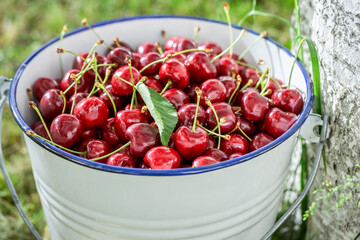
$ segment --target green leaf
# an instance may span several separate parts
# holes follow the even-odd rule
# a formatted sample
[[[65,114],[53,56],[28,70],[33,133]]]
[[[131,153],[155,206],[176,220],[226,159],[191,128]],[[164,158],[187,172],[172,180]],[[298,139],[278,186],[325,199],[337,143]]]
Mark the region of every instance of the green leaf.
[[[136,86],[138,91],[143,99],[151,115],[154,119],[156,124],[158,127],[161,139],[161,143],[165,146],[167,146],[170,139],[172,133],[178,121],[177,111],[171,103],[164,97],[151,88],[147,87],[143,82],[139,82]]]

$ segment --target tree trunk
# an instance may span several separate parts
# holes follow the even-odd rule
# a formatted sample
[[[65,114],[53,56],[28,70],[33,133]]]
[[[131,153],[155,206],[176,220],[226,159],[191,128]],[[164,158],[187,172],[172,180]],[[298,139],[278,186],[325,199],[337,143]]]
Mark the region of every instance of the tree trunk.
[[[317,46],[321,74],[322,102],[322,111],[330,114],[331,134],[330,138],[327,142],[325,150],[326,156],[326,165],[328,178],[334,187],[345,184],[345,174],[351,176],[358,184],[360,180],[360,169],[356,167],[360,162],[360,40],[360,0],[303,0],[301,5],[304,33],[309,33]],[[332,193],[330,198],[318,201],[313,215],[308,221],[308,239],[354,239],[360,232],[360,210],[357,206],[359,199],[360,186],[354,186],[349,189]],[[321,183],[327,180],[324,167],[322,165],[311,190],[326,188]],[[346,202],[343,206],[336,210],[336,203],[340,202],[342,192],[351,192],[353,198]],[[310,203],[315,201],[319,194],[310,194]]]

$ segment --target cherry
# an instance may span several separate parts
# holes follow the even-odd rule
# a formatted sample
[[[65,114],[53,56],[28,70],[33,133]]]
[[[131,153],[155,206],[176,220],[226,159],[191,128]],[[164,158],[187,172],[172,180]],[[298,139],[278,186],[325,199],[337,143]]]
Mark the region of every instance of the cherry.
[[[262,132],[263,133],[257,133],[259,134],[255,135],[250,144],[250,152],[254,151],[268,144],[273,141],[274,141],[274,138],[271,136],[267,134]]]
[[[131,110],[122,110],[117,113],[115,117],[114,125],[115,129],[117,135],[121,141],[125,141],[127,140],[125,136],[126,129],[133,124],[138,123],[143,123],[147,122],[147,121],[144,114],[143,113],[142,114],[140,109],[135,109]]]
[[[209,136],[209,138],[206,149],[215,148],[216,148],[217,144],[217,143],[214,137],[213,136]]]
[[[208,107],[207,106],[205,102],[205,98],[209,99],[212,103],[221,102],[225,101],[226,97],[226,89],[223,83],[221,82],[217,79],[208,79],[200,85],[201,92],[200,105],[204,107]]]
[[[61,81],[60,86],[63,91],[64,91],[70,87],[70,85],[75,81],[70,77],[73,75],[80,73],[80,70],[76,69],[71,69],[73,70],[70,70],[66,73]],[[92,85],[91,83],[86,81],[84,77],[83,76],[78,80],[77,81],[77,92],[89,92]],[[73,86],[67,91],[66,96],[69,97],[73,95],[75,90],[75,86]]]
[[[239,54],[238,56],[236,53],[230,53],[232,54],[228,53],[223,56],[226,57],[234,59],[236,62],[239,58]],[[242,59],[240,60],[245,63],[246,63],[246,61]]]
[[[183,125],[191,127],[193,126],[196,110],[196,104],[192,103],[187,103],[179,108],[178,110],[178,114],[179,122],[178,120],[179,125]],[[200,105],[198,109],[197,121],[200,125],[204,125],[206,120],[206,114],[204,110]]]
[[[64,106],[64,100],[59,89],[50,89],[50,90],[46,91],[42,97],[40,101],[40,103],[39,108],[42,115],[45,119],[50,120],[54,119],[57,116],[62,113]]]
[[[108,109],[104,101],[103,101],[97,97],[89,97],[91,98],[86,98],[82,100],[75,106],[74,111],[74,115],[75,115],[83,122],[84,126],[86,129],[95,128],[99,128],[105,125],[106,122],[108,117],[109,113]]]
[[[255,87],[259,79],[259,77],[255,69],[250,68],[246,68],[245,73],[244,75],[241,75],[243,81],[242,82],[240,87],[242,88],[246,84],[247,84],[250,79],[254,81],[253,82],[250,86],[251,87]]]
[[[46,91],[52,89],[59,89],[60,87],[57,81],[51,78],[41,77],[35,81],[35,82],[33,86],[33,94],[36,100],[40,100]]]
[[[215,65],[210,62],[210,58],[209,57],[206,53],[202,52],[194,52],[187,56],[187,58],[184,63],[190,75],[191,79],[191,81],[199,82],[203,82],[208,79],[215,78],[217,74],[217,71]]]
[[[295,122],[297,119],[297,115],[293,113],[288,112],[284,112],[278,108],[274,107],[274,108],[270,109],[266,116],[264,120],[264,123],[265,131],[271,135],[272,137],[277,138],[287,131]]]
[[[101,157],[106,155],[112,152],[112,149],[110,144],[103,140],[97,139],[91,139],[87,142],[86,149],[86,158],[90,160],[92,159]],[[102,158],[104,159],[97,160],[97,162],[105,163],[107,160],[107,158]]]
[[[164,44],[165,51],[170,50],[174,50],[173,47],[173,45],[182,37],[176,36],[172,37],[171,37],[167,39],[166,40]]]
[[[152,169],[170,169],[179,168],[181,162],[181,158],[178,152],[172,148],[163,146],[158,146],[160,147],[155,147],[149,150],[146,154],[144,158],[144,163],[148,165]]]
[[[138,164],[138,168],[143,169],[151,169],[149,165],[148,167],[148,164],[144,163],[144,161],[143,161]]]
[[[73,104],[77,105],[80,101],[86,98],[87,98],[88,94],[89,93],[79,92],[81,93],[76,93],[76,95],[72,95],[69,100],[67,105],[66,106],[66,110],[69,114],[71,110]],[[75,100],[75,103],[74,102]]]
[[[127,100],[126,96],[121,96],[116,94],[113,89],[112,85],[108,85],[105,87],[113,101],[115,105],[117,110],[122,109],[123,109],[126,104],[128,100]],[[112,103],[109,97],[106,92],[102,91],[99,96],[100,99],[105,102],[108,108],[110,117],[111,116],[114,116],[114,108]]]
[[[174,141],[175,145],[175,148],[184,160],[190,160],[194,159],[202,154],[206,149],[208,141],[209,140],[208,133],[204,130],[198,127],[196,127],[194,133],[189,127],[185,126],[180,126],[175,133],[175,137]]]
[[[144,82],[146,86],[147,86],[155,90],[156,92],[161,93],[162,89],[163,91],[164,86],[160,80],[154,77],[150,76],[149,76],[145,82]]]
[[[131,154],[136,157],[141,158],[145,156],[146,152],[150,150],[152,148],[159,145],[160,143],[160,135],[158,129],[150,124],[146,123],[135,123],[127,128],[125,133],[125,137],[129,140],[131,141],[130,150]]]
[[[91,70],[86,71],[83,76],[87,83],[92,86],[94,82],[95,78],[95,71],[91,69]],[[99,54],[97,54],[96,57],[96,64],[104,64],[105,60],[105,58],[103,55]],[[101,78],[104,78],[106,71],[106,67],[98,67],[97,71]],[[93,60],[93,56],[92,56],[87,59],[86,60],[86,64],[84,68],[85,69],[89,63]]]
[[[180,53],[180,54],[177,52],[173,50],[168,50],[164,52],[161,55],[161,56],[163,59],[169,55],[170,54],[172,59],[175,59],[183,63],[185,62],[186,58],[186,56],[184,54]],[[176,53],[176,54],[174,57],[173,55]]]
[[[212,157],[208,156],[201,156],[197,158],[193,161],[192,166],[193,167],[198,167],[214,164],[221,162]]]
[[[214,42],[204,42],[200,44],[199,43],[198,48],[199,50],[203,50],[208,49],[212,50],[212,54],[217,55],[221,53],[222,51],[221,47],[218,44]]]
[[[271,78],[268,85],[267,89],[269,89],[272,91],[268,94],[264,96],[269,97],[267,98],[271,99],[274,92],[280,89],[282,89],[283,82],[277,79],[276,78],[274,82],[274,80],[275,79]],[[277,81],[277,85],[275,82],[275,81]],[[278,86],[279,85],[281,86]]]
[[[117,152],[120,153],[124,153],[128,155],[132,156],[130,150],[130,145],[129,145],[125,147],[124,147]],[[114,148],[117,149],[118,149],[124,145],[124,144],[121,143],[119,144]]]
[[[187,86],[184,90],[184,92],[188,95],[191,102],[195,101],[196,99],[197,94],[196,93],[195,89],[196,87],[200,87],[199,85],[195,83],[192,83],[188,85]]]
[[[105,64],[110,64],[108,63],[115,64],[117,65],[112,69],[117,69],[127,64],[126,60],[125,62],[127,56],[129,56],[132,60],[132,53],[127,49],[123,47],[118,47],[116,48],[115,48],[109,52],[105,61]]]
[[[227,133],[231,131],[235,127],[237,122],[237,118],[232,109],[230,105],[224,102],[217,102],[219,103],[214,103],[213,106],[217,114],[219,120],[223,118],[225,118],[225,122],[220,124],[220,127],[221,133]],[[218,124],[214,113],[211,107],[208,107],[206,111],[207,119],[208,126],[212,129],[216,127]]]
[[[231,96],[235,90],[237,86],[237,80],[235,78],[228,76],[220,76],[219,79],[221,83],[225,86],[226,92],[226,96],[225,101],[229,101],[229,100]]]
[[[95,128],[91,129],[88,129],[84,130],[81,136],[81,141],[92,138],[97,138],[98,134],[98,133],[97,129],[93,129]]]
[[[117,48],[120,47],[125,48],[129,50],[131,52],[133,51],[131,47],[128,43],[121,41],[117,41],[117,43],[115,42],[111,45],[113,48]]]
[[[248,119],[252,121],[260,121],[263,119],[270,108],[270,104],[269,99],[261,95],[257,92],[253,91],[249,91],[245,93],[241,99],[241,107],[243,115]]]
[[[214,148],[210,148],[206,150],[203,154],[203,156],[208,156],[212,157],[217,160],[220,161],[224,161],[228,159],[229,159],[228,155],[224,152],[218,149]]]
[[[159,53],[157,52],[150,52],[145,54],[141,57],[139,67],[140,65],[140,69],[144,68],[147,65],[153,62],[161,59],[161,57]],[[158,62],[158,63],[153,64],[145,69],[146,70],[142,71],[142,74],[147,76],[148,75],[156,75],[159,71],[160,67],[162,66],[162,62]]]
[[[140,44],[137,49],[137,53],[142,54],[142,55],[145,54],[152,52],[154,52],[158,53],[158,49],[155,42],[144,42]]]
[[[133,109],[139,109],[142,115],[143,115],[143,120],[144,118],[145,122],[150,123],[154,121],[154,120],[151,115],[148,109],[144,110],[143,107],[146,106],[144,103],[139,103],[138,107],[134,106],[133,105]],[[125,106],[124,110],[130,110],[131,108],[131,104],[129,104]]]
[[[272,98],[271,98],[274,103],[275,106],[286,112],[292,112],[296,114],[300,114],[303,107],[304,102],[300,92],[294,89],[280,89],[282,90],[277,90],[273,93]]]
[[[239,67],[235,60],[231,58],[226,57],[222,57],[221,59],[220,57],[220,69],[218,72],[218,76],[236,76],[239,72]]]
[[[184,64],[179,61],[175,59],[170,59],[165,62],[161,67],[159,71],[160,80],[164,83],[162,84],[167,84],[168,80],[172,82],[172,86],[179,89],[186,89],[184,88],[188,85],[190,78],[190,76]]]
[[[175,88],[171,89],[166,91],[162,94],[169,102],[173,104],[176,110],[177,110],[182,106],[190,102],[190,100],[187,94],[183,91],[179,89]]]
[[[115,118],[109,118],[108,120],[107,118],[106,124],[102,127],[100,133],[102,141],[103,140],[109,143],[113,147],[119,144],[120,142],[120,140],[116,133],[114,125],[115,120],[113,119]]]
[[[229,156],[229,159],[231,159],[243,156],[245,154],[241,153],[237,152],[238,153],[234,153]]]
[[[182,37],[178,37],[177,40],[174,41],[172,46],[171,49],[176,51],[178,52],[189,49],[193,49],[196,48],[196,44],[193,40],[186,38]],[[168,50],[170,49],[165,49]]]
[[[137,69],[132,67],[131,70],[132,70],[133,82],[132,82],[130,69],[129,66],[123,66],[116,70],[112,77],[111,83],[113,91],[117,94],[120,95],[128,95],[132,93],[133,91],[133,87],[129,84],[128,83],[134,83],[135,86],[138,83],[142,77],[138,70]],[[128,82],[126,84],[123,80],[124,80]],[[122,81],[121,78],[123,79]]]
[[[131,156],[127,154],[123,153],[116,153],[112,155],[107,159],[106,164],[114,166],[127,167],[131,168],[135,168],[135,159]]]
[[[50,128],[50,133],[54,142],[66,148],[70,148],[77,144],[81,139],[81,138],[84,128],[82,121],[77,117],[76,116],[64,113],[57,116],[52,122]]]
[[[236,106],[240,106],[241,105],[241,101],[245,93],[251,91],[260,93],[258,92],[260,91],[252,87],[247,87],[247,88],[239,92],[236,99],[235,104]]]
[[[248,136],[250,137],[254,136],[256,132],[256,128],[255,124],[251,121],[247,119],[242,115],[241,114],[237,114],[237,119],[240,123],[240,126],[239,126],[244,133]],[[242,134],[240,130],[237,130],[236,133]]]
[[[84,64],[84,59],[86,59],[88,55],[88,52],[81,52],[83,53],[79,53],[78,56],[75,57],[73,61],[73,69],[76,69],[81,70]]]
[[[220,149],[227,154],[230,155],[234,153],[240,153],[244,154],[248,153],[249,149],[249,144],[247,140],[242,136],[238,134],[230,134],[231,138],[228,140],[222,140],[220,145]]]
[[[142,55],[138,53],[132,53],[132,57],[133,55],[131,63],[133,67],[139,70],[142,68],[140,62],[140,58],[141,60]]]
[[[32,128],[34,132],[42,137],[48,139],[46,140],[50,140],[49,136],[48,135],[44,126],[41,121],[38,121],[36,122],[31,125],[31,130]],[[46,123],[48,128],[48,130],[50,126]]]

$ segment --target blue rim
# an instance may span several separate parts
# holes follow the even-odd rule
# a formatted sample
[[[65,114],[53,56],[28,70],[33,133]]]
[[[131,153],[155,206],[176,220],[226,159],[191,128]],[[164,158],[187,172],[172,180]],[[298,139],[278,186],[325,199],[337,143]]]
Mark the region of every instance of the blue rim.
[[[307,88],[306,98],[304,108],[297,120],[291,128],[281,136],[269,144],[260,149],[249,153],[243,156],[215,164],[196,168],[189,168],[166,170],[156,170],[129,168],[112,166],[87,160],[83,158],[75,156],[55,147],[52,145],[40,139],[34,137],[28,136],[30,138],[39,145],[53,153],[74,163],[95,169],[109,172],[134,175],[155,176],[175,176],[195,174],[199,174],[228,167],[248,161],[272,149],[280,144],[297,132],[297,131],[305,122],[311,111],[314,97],[313,92],[313,85],[307,72],[299,60],[297,60],[297,65],[301,70],[305,80]],[[59,40],[59,36],[49,41],[29,56],[19,67],[15,74],[10,87],[9,96],[9,102],[12,113],[17,123],[25,134],[30,128],[22,117],[17,107],[16,94],[17,86],[24,70],[34,57],[50,45]],[[197,17],[187,16],[162,15],[160,16],[139,16],[108,20],[92,24],[94,28],[118,22],[131,21],[142,19],[152,19],[167,18],[178,19],[197,20],[225,25],[227,25],[227,23],[215,20]],[[295,57],[284,47],[271,39],[266,39],[280,48],[290,56]],[[88,29],[84,27],[72,31],[66,34],[65,38]],[[259,33],[249,29],[233,25],[234,28],[239,29],[245,29],[249,32],[255,35],[259,35]]]

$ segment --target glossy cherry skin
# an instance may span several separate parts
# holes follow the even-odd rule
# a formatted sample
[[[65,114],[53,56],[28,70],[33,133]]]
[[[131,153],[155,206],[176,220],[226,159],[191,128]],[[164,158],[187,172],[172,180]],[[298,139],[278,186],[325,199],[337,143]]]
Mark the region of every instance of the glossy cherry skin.
[[[112,68],[115,69],[117,69],[121,67],[122,66],[127,65],[127,63],[125,60],[128,55],[132,60],[132,53],[127,49],[123,47],[118,47],[116,48],[115,48],[109,52],[106,58],[105,63],[109,63],[116,64],[116,66]]]
[[[131,141],[130,150],[131,154],[136,157],[140,158],[144,157],[147,151],[156,146],[160,145],[160,135],[158,129],[150,124],[146,123],[137,123],[130,126],[126,129],[125,136],[127,139]]]
[[[143,115],[143,120],[144,118],[145,122],[150,123],[154,121],[154,120],[151,115],[149,110],[148,109],[144,110],[143,107],[144,106],[146,105],[143,103],[139,103],[139,104],[136,108],[136,105],[133,106],[133,109],[139,109],[142,115]],[[125,106],[124,110],[130,110],[131,106],[130,102],[129,104]]]
[[[251,68],[246,68],[245,72],[246,73],[241,75],[242,79],[241,86],[240,85],[241,89],[245,84],[247,84],[250,79],[254,82],[248,87],[255,87],[259,79],[259,77],[256,71],[257,70],[255,70]]]
[[[272,137],[277,138],[287,131],[296,121],[297,119],[297,115],[293,113],[288,112],[284,112],[278,108],[274,107],[274,108],[270,109],[266,116],[264,120],[264,127],[266,132],[272,136]]]
[[[148,165],[152,169],[171,169],[180,168],[181,158],[179,154],[175,149],[168,147],[162,146],[158,146],[160,147],[155,147],[149,150],[146,154],[144,158],[144,163]]]
[[[126,96],[121,96],[117,94],[113,91],[113,89],[112,85],[108,85],[105,87],[113,101],[116,107],[117,111],[124,108],[128,101],[128,100]],[[105,102],[108,108],[109,112],[109,116],[114,116],[114,108],[112,103],[109,97],[106,92],[102,91],[99,95],[99,98]]]
[[[225,122],[220,124],[220,129],[222,134],[225,134],[233,130],[236,125],[237,121],[237,118],[232,109],[230,105],[224,102],[217,102],[219,103],[214,103],[213,106],[216,112],[219,119],[224,118],[227,120]],[[214,113],[211,107],[208,107],[206,111],[208,127],[211,129],[215,128],[218,124]]]
[[[66,106],[66,112],[69,113],[70,113],[71,109],[73,104],[77,105],[80,101],[86,98],[87,98],[88,94],[89,93],[81,92],[80,93],[76,93],[76,95],[72,95],[69,99],[69,100]],[[75,100],[75,103],[74,102]]]
[[[178,37],[177,40],[174,41],[172,46],[172,50],[174,50],[178,52],[189,49],[193,49],[197,47],[196,44],[193,40],[186,38],[182,37]],[[165,49],[168,50],[170,49]]]
[[[155,52],[158,53],[158,48],[157,50],[156,43],[154,42],[144,42],[140,44],[137,49],[137,53],[138,53],[143,55],[151,52]]]
[[[264,96],[269,97],[267,98],[271,99],[274,92],[278,90],[283,89],[283,84],[284,86],[283,82],[277,79],[275,79],[271,78],[268,85],[267,90],[269,89],[272,91],[268,94]],[[276,80],[276,84],[275,82]]]
[[[157,52],[150,52],[143,55],[140,60],[140,69],[144,68],[146,66],[151,63],[161,59],[161,57],[159,53]],[[143,71],[142,70],[142,75],[146,75],[146,76],[150,75],[154,75],[158,74],[159,70],[162,65],[162,62],[158,62],[148,67]]]
[[[196,110],[196,104],[192,103],[187,103],[179,108],[178,111],[178,124],[181,126],[187,126],[191,127],[193,126]],[[206,114],[204,110],[201,106],[199,106],[197,116],[197,121],[200,125],[204,125],[206,120]]]
[[[170,58],[175,59],[176,59],[181,62],[184,63],[186,59],[186,56],[185,55],[181,53],[182,54],[177,54],[178,52],[173,50],[168,50],[164,52],[161,55],[161,56],[163,59],[169,55],[169,54],[173,57]],[[173,56],[171,55],[174,55],[175,54],[177,55]]]
[[[174,37],[167,38],[164,44],[165,51],[170,50],[174,50],[173,47],[173,45],[182,37],[176,36],[172,36]]]
[[[111,82],[112,88],[114,92],[115,93],[119,95],[128,95],[132,93],[134,88],[130,85],[124,82],[119,78],[121,78],[130,83],[132,83],[135,85],[139,82],[142,77],[142,76],[136,68],[132,68],[131,67],[131,72],[130,69],[129,66],[123,66],[116,70],[112,77]],[[133,81],[131,77],[131,73],[132,71]]]
[[[267,134],[262,132],[263,133],[257,133],[259,134],[255,135],[250,144],[250,152],[254,151],[266,145],[275,140],[273,137]]]
[[[241,99],[241,107],[243,115],[249,120],[254,121],[260,121],[263,119],[270,108],[270,104],[269,99],[265,97],[254,91],[249,91],[245,93]]]
[[[197,86],[198,87],[200,88],[200,85],[195,83],[192,83],[188,85],[184,90],[184,91],[189,97],[191,102],[196,102],[197,98],[197,95],[195,90]]]
[[[238,91],[237,97],[235,103],[236,106],[241,106],[241,102],[243,97],[245,93],[251,91],[260,93],[259,92],[259,90],[252,87],[247,87],[247,88],[239,92]]]
[[[50,139],[48,135],[44,126],[41,121],[38,121],[36,122],[31,125],[31,129],[37,134],[44,138],[48,139],[46,140],[50,140]],[[49,130],[50,126],[50,125],[46,123]]]
[[[199,50],[203,50],[208,49],[212,50],[212,54],[217,55],[221,53],[222,51],[222,49],[217,43],[213,42],[204,42],[200,44],[199,43],[198,48]]]
[[[147,121],[144,114],[143,113],[142,114],[140,109],[135,109],[131,110],[122,110],[120,111],[116,114],[114,124],[116,133],[120,140],[124,142],[128,140],[126,138],[125,135],[126,129],[132,125],[132,124],[141,123],[146,123]]]
[[[116,133],[114,125],[115,120],[113,119],[115,118],[108,118],[105,125],[102,127],[100,131],[101,139],[109,143],[112,147],[117,146],[120,142],[120,140]]]
[[[217,147],[217,142],[213,136],[209,136],[209,138],[206,149],[215,148]]]
[[[221,141],[220,150],[221,150],[227,154],[230,155],[234,153],[240,153],[245,154],[249,152],[249,144],[247,140],[242,136],[238,134],[232,134],[229,136],[231,136],[230,140],[223,140]]]
[[[75,106],[74,111],[74,115],[75,115],[83,122],[84,126],[86,129],[95,128],[99,128],[104,126],[107,120],[109,113],[108,108],[104,101],[103,101],[97,97],[89,97],[91,98],[86,98],[82,100]]]
[[[198,127],[197,126],[194,132],[192,132],[192,128],[191,128],[184,126],[180,126],[175,133],[175,137],[174,141],[175,145],[175,148],[184,160],[190,160],[194,159],[202,154],[206,149],[209,137],[208,138],[208,133],[204,130]]]
[[[200,105],[204,107],[208,107],[207,106],[205,102],[205,98],[209,99],[212,103],[220,102],[224,102],[226,98],[226,89],[223,83],[217,79],[209,79],[202,83],[200,87],[201,91]]]
[[[172,82],[172,86],[179,89],[183,90],[188,84],[190,80],[190,76],[184,64],[179,61],[175,59],[170,59],[165,62],[161,67],[159,71],[160,80],[165,84],[167,84],[169,80],[170,81]]]
[[[220,69],[218,73],[218,76],[236,76],[239,72],[239,67],[235,60],[231,58],[226,57],[222,57],[221,59],[220,57]]]
[[[294,89],[282,89],[274,92],[271,98],[275,106],[282,110],[286,112],[292,112],[296,114],[300,114],[304,104],[304,102],[300,92]]]
[[[90,139],[87,144],[86,149],[86,154],[87,152],[86,158],[90,160],[92,159],[101,157],[106,155],[112,152],[112,148],[110,144],[109,144],[105,141],[98,139]],[[105,163],[107,160],[107,158],[103,158],[99,160],[96,161],[98,162]]]
[[[135,168],[136,164],[136,163],[135,159],[131,156],[124,153],[116,153],[112,155],[107,159],[106,164],[114,166],[124,167]]]
[[[193,167],[198,167],[205,166],[218,163],[221,162],[212,157],[208,156],[201,156],[197,158],[193,161],[192,166]]]
[[[81,70],[84,64],[84,59],[86,59],[88,55],[88,52],[81,52],[83,53],[79,53],[77,57],[76,55],[73,61],[73,69],[76,69]]]
[[[174,88],[166,91],[162,94],[169,102],[173,104],[176,110],[177,110],[182,106],[190,102],[190,100],[187,94],[183,91],[179,89]]]
[[[210,62],[210,58],[209,57],[206,53],[202,52],[194,52],[187,56],[187,58],[184,63],[190,75],[191,81],[197,82],[201,83],[208,79],[215,78],[217,74],[217,71],[215,65]]]
[[[163,90],[164,86],[160,80],[154,77],[150,76],[149,76],[147,80],[144,82],[146,86],[147,86],[153,89],[157,92],[159,93]]]
[[[206,150],[203,154],[203,156],[208,156],[212,157],[217,160],[220,161],[224,161],[228,159],[229,159],[228,155],[224,152],[223,151],[216,148],[210,148]]]
[[[78,74],[80,71],[81,70],[73,69],[71,70],[70,70],[66,73],[61,81],[60,86],[62,91],[64,91],[69,88],[74,81],[73,80],[71,77],[72,74]],[[77,87],[77,92],[89,92],[92,87],[92,85],[91,83],[86,81],[84,77],[83,76],[78,80]],[[67,91],[66,96],[69,97],[73,95],[75,91],[75,86],[73,86]]]
[[[83,76],[88,84],[91,85],[93,84],[95,79],[95,75],[96,75],[94,70],[89,70],[85,72]],[[104,64],[105,60],[105,58],[103,55],[99,54],[97,54],[96,59],[96,64]],[[98,66],[97,71],[101,78],[104,78],[105,76],[106,68],[104,67],[99,67]],[[84,66],[84,70],[92,60],[93,59],[93,55],[86,60],[86,65]]]
[[[59,89],[60,87],[57,81],[51,78],[41,77],[35,81],[35,82],[33,86],[33,96],[34,96],[36,100],[40,100],[46,91],[50,90],[51,89]]]
[[[235,78],[228,76],[220,76],[219,79],[221,83],[225,86],[226,92],[226,97],[225,101],[229,101],[229,100],[231,96],[235,90],[237,85],[237,80]],[[236,93],[232,99],[233,100],[235,100],[237,96],[237,94]],[[239,87],[238,89],[240,89]]]
[[[248,136],[251,137],[255,135],[257,130],[255,124],[251,121],[247,119],[242,115],[241,114],[237,114],[237,118],[240,123],[240,127],[243,132]],[[236,133],[241,134],[242,134],[240,130],[237,130]]]
[[[48,120],[52,120],[53,119],[57,116],[62,113],[64,106],[64,100],[62,96],[61,95],[60,90],[56,89],[51,89],[47,91],[46,91],[42,97],[40,101],[40,103],[39,108],[43,117]]]
[[[85,129],[82,134],[81,137],[81,141],[92,138],[96,138],[98,137],[98,133],[97,129],[93,129],[95,128],[91,129]]]
[[[231,159],[243,156],[245,154],[241,153],[237,152],[238,153],[234,153],[229,156],[229,159]]]
[[[64,113],[57,116],[52,122],[50,128],[50,133],[52,137],[54,142],[64,147],[69,148],[70,148],[76,145],[81,139],[82,134],[84,130],[83,124],[80,119],[73,115],[67,114]]]

